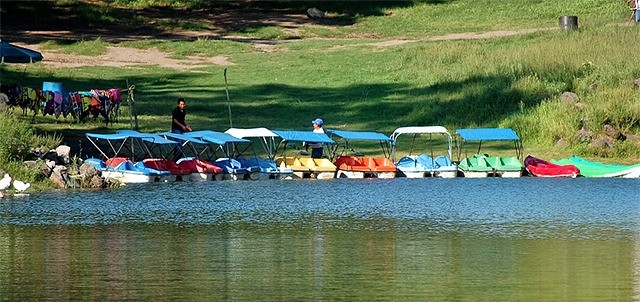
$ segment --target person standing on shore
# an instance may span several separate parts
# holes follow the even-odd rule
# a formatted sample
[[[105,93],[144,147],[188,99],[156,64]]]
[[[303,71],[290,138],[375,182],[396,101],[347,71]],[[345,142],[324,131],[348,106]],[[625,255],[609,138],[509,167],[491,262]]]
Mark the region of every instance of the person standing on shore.
[[[173,109],[172,114],[172,121],[171,132],[174,133],[181,134],[192,131],[192,128],[186,124],[185,120],[186,114],[186,102],[183,98],[179,98],[177,106]],[[174,156],[173,160],[177,161],[184,156],[182,146],[183,145],[179,144],[174,150]]]
[[[311,157],[314,158],[322,158],[323,154],[323,144],[314,142],[315,143],[309,143],[309,147],[313,148],[312,149]],[[323,127],[324,121],[320,118],[316,118],[316,119],[312,121],[313,128],[313,132],[316,133],[324,133]]]
[[[179,98],[177,106],[173,109],[172,114],[172,121],[171,132],[174,133],[183,134],[184,132],[188,132],[192,131],[192,128],[186,124],[185,120],[186,114],[186,103],[184,98]]]

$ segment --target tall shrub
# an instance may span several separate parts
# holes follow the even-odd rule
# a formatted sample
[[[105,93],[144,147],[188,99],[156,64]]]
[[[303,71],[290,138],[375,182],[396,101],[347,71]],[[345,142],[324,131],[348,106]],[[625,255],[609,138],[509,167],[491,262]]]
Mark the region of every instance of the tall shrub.
[[[5,113],[0,113],[0,162],[6,163],[15,160],[22,160],[27,154],[34,136],[33,128],[26,121],[21,121],[16,117],[13,114],[4,112]]]

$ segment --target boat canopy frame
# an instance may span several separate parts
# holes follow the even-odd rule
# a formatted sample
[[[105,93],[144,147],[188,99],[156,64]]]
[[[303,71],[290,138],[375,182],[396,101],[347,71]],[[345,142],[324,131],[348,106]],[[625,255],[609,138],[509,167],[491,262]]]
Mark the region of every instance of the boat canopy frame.
[[[387,158],[391,157],[390,147],[392,139],[384,134],[378,132],[364,131],[358,131],[338,130],[330,129],[325,131],[331,135],[330,137],[332,140],[334,136],[339,138],[335,142],[334,146],[331,151],[331,160],[335,160],[340,155],[344,155],[348,151],[359,153],[350,146],[351,141],[379,141],[384,157]]]
[[[277,154],[279,150],[282,150],[282,156],[286,158],[286,152],[287,146],[289,146],[291,142],[309,143],[311,142],[318,143],[322,143],[324,149],[325,147],[329,155],[331,151],[331,145],[336,143],[325,133],[318,133],[309,131],[289,130],[273,130],[274,133],[277,134],[280,139],[275,150],[275,154]],[[300,151],[298,148],[295,149]]]
[[[408,155],[412,155],[415,142],[416,138],[420,135],[429,135],[429,141],[433,141],[433,135],[435,134],[445,136],[447,141],[447,152],[450,160],[452,160],[453,138],[446,128],[442,126],[410,126],[406,127],[402,127],[398,128],[390,135],[391,145],[391,157],[392,161],[396,162],[396,143],[399,136],[404,135],[412,135],[412,144]],[[432,159],[434,157],[433,144],[429,144]]]
[[[136,130],[119,130],[114,134],[107,134],[85,133],[86,137],[101,154],[106,159],[120,155],[125,150],[129,151],[134,160],[136,157],[136,145],[143,150],[144,155],[153,157],[155,155],[153,151],[155,148],[161,145],[174,145],[178,143],[166,139],[160,135],[135,131]],[[99,146],[97,142],[104,139],[110,147],[114,156],[109,156],[105,150]],[[114,143],[119,141],[121,143]]]
[[[520,160],[522,160],[523,152],[523,145],[521,140],[515,131],[510,128],[470,128],[466,129],[458,129],[455,131],[461,139],[461,141],[458,145],[458,159],[460,159],[462,151],[462,147],[465,142],[478,142],[478,149],[476,154],[479,154],[482,146],[482,143],[486,141],[513,141],[516,153],[516,157]]]
[[[206,148],[197,155],[200,156],[204,155],[208,150],[212,151],[207,160],[212,160],[216,155],[217,151],[221,151],[227,159],[241,154],[240,148],[240,144],[245,143],[249,144],[253,143],[249,139],[237,138],[227,133],[208,130],[201,130],[199,131],[185,132],[184,135],[198,139],[208,144],[218,146],[215,148]]]
[[[276,149],[278,145],[275,140],[280,137],[272,131],[263,127],[258,128],[230,128],[224,132],[238,138],[251,140],[249,138],[254,138],[260,141],[262,147],[267,156],[268,159],[274,160],[276,153]],[[245,152],[250,148],[257,157],[256,152],[253,148],[253,143],[251,143],[242,150],[239,155],[243,154]]]

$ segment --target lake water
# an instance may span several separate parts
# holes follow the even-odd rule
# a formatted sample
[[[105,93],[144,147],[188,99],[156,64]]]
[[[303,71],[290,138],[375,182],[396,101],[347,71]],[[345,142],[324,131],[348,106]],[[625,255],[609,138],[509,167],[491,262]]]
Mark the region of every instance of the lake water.
[[[231,181],[200,183],[161,183],[134,185],[115,190],[54,192],[0,201],[0,301],[98,300],[195,301],[254,300],[379,301],[515,301],[621,301],[640,300],[640,179],[498,179],[374,179]]]

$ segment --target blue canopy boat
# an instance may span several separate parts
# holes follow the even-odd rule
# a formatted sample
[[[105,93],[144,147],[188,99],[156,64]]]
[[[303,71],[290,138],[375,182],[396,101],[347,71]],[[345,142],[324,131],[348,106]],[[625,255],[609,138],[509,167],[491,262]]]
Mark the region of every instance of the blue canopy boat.
[[[223,169],[208,161],[199,159],[200,150],[205,149],[209,146],[209,143],[199,139],[187,135],[169,132],[163,132],[158,134],[176,142],[180,145],[174,149],[175,157],[180,157],[176,162],[177,167],[188,170],[188,179],[192,181],[222,180],[223,176]],[[183,156],[190,151],[193,156]],[[186,151],[183,149],[191,149]]]
[[[391,139],[382,133],[376,132],[357,131],[335,130],[326,130],[332,136],[337,138],[333,153],[334,163],[337,168],[336,178],[394,178],[396,174],[396,166],[389,158],[390,154],[389,147]],[[353,141],[360,141],[379,142],[383,152],[384,157],[368,157],[352,148],[350,144]],[[347,150],[353,152],[353,155],[346,154]]]
[[[135,183],[161,181],[171,179],[172,175],[169,171],[163,171],[150,168],[146,166],[141,161],[133,163],[136,157],[143,157],[152,155],[153,145],[163,145],[174,146],[176,143],[154,134],[142,133],[135,131],[124,131],[114,134],[102,134],[86,133],[85,135],[88,139],[104,157],[106,161],[98,158],[91,158],[84,161],[93,164],[96,169],[101,172],[103,177],[113,179],[123,183]],[[111,148],[110,152],[101,147],[101,143],[105,143]]]
[[[335,178],[336,166],[327,158],[314,158],[308,157],[308,153],[300,150],[295,143],[311,142],[322,143],[326,151],[330,152],[329,146],[335,142],[324,133],[316,133],[309,131],[281,130],[272,131],[279,136],[280,140],[277,149],[282,148],[281,156],[275,158],[276,164],[280,167],[291,169],[295,177],[300,178],[306,178],[329,179]],[[292,157],[286,153],[287,147],[292,147],[300,153]]]
[[[392,141],[391,152],[391,158],[395,161],[399,175],[409,178],[436,177],[447,178],[453,178],[457,176],[458,167],[452,162],[452,153],[453,139],[445,127],[439,126],[411,126],[405,127],[397,128],[390,137]],[[396,161],[396,157],[398,153],[398,144],[401,136],[409,136],[411,139],[411,147],[408,153]],[[412,153],[417,141],[419,145],[420,154]],[[440,137],[444,137],[444,142]]]
[[[277,145],[276,140],[280,138],[279,136],[272,131],[266,128],[231,128],[224,132],[235,137],[250,140],[258,140],[260,143],[265,154],[266,158],[260,158],[253,149],[253,156],[240,156],[236,158],[241,164],[248,166],[258,166],[260,170],[259,177],[261,179],[282,179],[292,178],[293,174],[293,170],[289,168],[276,166],[275,157]],[[252,147],[253,143],[249,146]]]
[[[210,158],[215,157],[217,158],[213,162],[213,164],[223,169],[224,174],[222,179],[231,179],[235,180],[250,179],[257,179],[260,170],[258,166],[246,166],[235,158],[241,152],[239,148],[241,144],[251,144],[250,140],[235,137],[227,133],[208,130],[186,132],[184,135],[196,138],[217,146],[216,148],[210,149],[211,153]],[[208,150],[206,150],[200,153],[202,154]],[[222,156],[219,156],[221,152]]]
[[[462,141],[459,147],[466,142],[478,142],[478,149],[476,154],[462,159],[457,167],[464,173],[465,177],[471,177],[482,178],[491,175],[503,177],[521,177],[524,169],[521,159],[522,155],[522,144],[520,139],[515,131],[509,128],[476,128],[472,129],[459,129],[455,132],[461,137]],[[480,153],[482,143],[487,141],[512,142],[515,148],[516,156],[510,157],[506,156],[500,157],[491,157],[486,154]],[[459,148],[459,157],[461,152]]]

